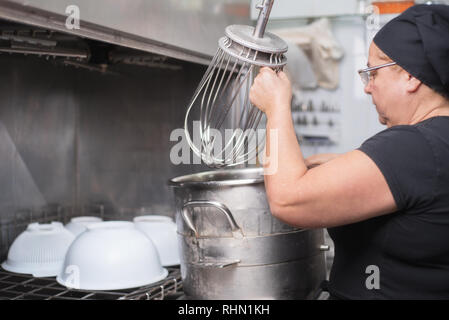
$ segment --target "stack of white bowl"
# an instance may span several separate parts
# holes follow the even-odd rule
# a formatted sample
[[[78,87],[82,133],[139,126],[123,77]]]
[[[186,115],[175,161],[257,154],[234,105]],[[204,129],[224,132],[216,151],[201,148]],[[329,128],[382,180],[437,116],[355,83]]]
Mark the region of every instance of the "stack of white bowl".
[[[59,221],[48,224],[31,223],[26,230],[16,238],[9,250],[8,259],[1,265],[5,270],[13,272],[31,274],[37,277],[46,277],[57,276],[56,280],[61,284],[69,288],[91,290],[114,290],[138,287],[152,284],[162,280],[168,275],[168,271],[163,266],[179,265],[179,258],[176,242],[176,226],[171,218],[158,216],[145,217],[135,217],[135,222],[119,221],[112,221],[104,222],[98,217],[75,217],[64,227]]]
[[[58,283],[70,288],[90,290],[114,290],[138,287],[148,285],[160,281],[168,275],[168,271],[162,267],[157,251],[151,240],[140,231],[136,229],[132,222],[120,221],[109,221],[89,224],[86,231],[80,234],[68,249],[62,269],[57,278]]]
[[[18,236],[14,241],[9,250],[7,260],[1,265],[4,269],[11,272],[20,273],[31,274],[36,277],[47,277],[56,276],[60,271],[67,249],[71,244],[75,237],[72,233],[65,229],[61,222],[53,222],[49,224],[32,223],[28,225],[27,229]]]
[[[71,219],[69,223],[65,225],[65,228],[72,232],[75,236],[77,236],[87,230],[87,226],[93,223],[102,222],[102,218],[93,216],[80,216],[78,217],[71,218]]]
[[[134,223],[137,228],[145,233],[152,241],[157,249],[163,266],[174,266],[180,264],[180,257],[177,234],[177,228],[175,222],[170,217],[158,215],[145,215],[143,216],[138,216],[134,218]]]

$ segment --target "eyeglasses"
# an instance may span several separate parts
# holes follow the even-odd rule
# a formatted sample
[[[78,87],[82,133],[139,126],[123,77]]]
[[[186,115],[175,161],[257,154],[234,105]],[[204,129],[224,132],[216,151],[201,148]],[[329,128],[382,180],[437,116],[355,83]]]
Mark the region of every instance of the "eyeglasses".
[[[358,72],[364,85],[367,86],[370,81],[373,77],[374,73],[373,71],[375,71],[381,68],[392,66],[397,64],[396,62],[393,62],[389,63],[377,66],[371,67],[364,69],[359,70]]]

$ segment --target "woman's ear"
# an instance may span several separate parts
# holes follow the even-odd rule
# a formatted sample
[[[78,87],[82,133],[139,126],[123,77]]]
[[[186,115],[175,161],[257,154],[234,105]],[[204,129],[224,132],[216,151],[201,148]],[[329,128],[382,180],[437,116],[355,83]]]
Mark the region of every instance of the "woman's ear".
[[[422,83],[422,82],[410,74],[408,73],[405,74],[406,78],[407,83],[406,88],[409,93],[413,93],[417,91]]]

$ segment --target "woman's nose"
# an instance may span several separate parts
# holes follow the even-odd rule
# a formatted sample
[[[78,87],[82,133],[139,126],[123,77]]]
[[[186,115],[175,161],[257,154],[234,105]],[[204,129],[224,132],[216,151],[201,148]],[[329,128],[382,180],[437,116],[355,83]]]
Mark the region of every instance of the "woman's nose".
[[[364,89],[365,93],[370,95],[371,93],[371,88],[372,90],[371,85],[371,81],[370,81],[365,85]]]

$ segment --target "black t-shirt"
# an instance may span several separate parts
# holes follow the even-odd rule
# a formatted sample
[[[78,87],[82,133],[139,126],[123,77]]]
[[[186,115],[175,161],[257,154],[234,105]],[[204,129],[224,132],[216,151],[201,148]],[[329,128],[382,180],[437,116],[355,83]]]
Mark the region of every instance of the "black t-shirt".
[[[329,233],[335,244],[335,255],[328,286],[330,293],[338,298],[359,299],[449,299],[449,117],[434,117],[413,125],[403,125],[392,127],[381,132],[364,142],[359,149],[370,157],[376,164],[384,176],[395,200],[398,210],[393,213],[352,224],[328,229]]]

